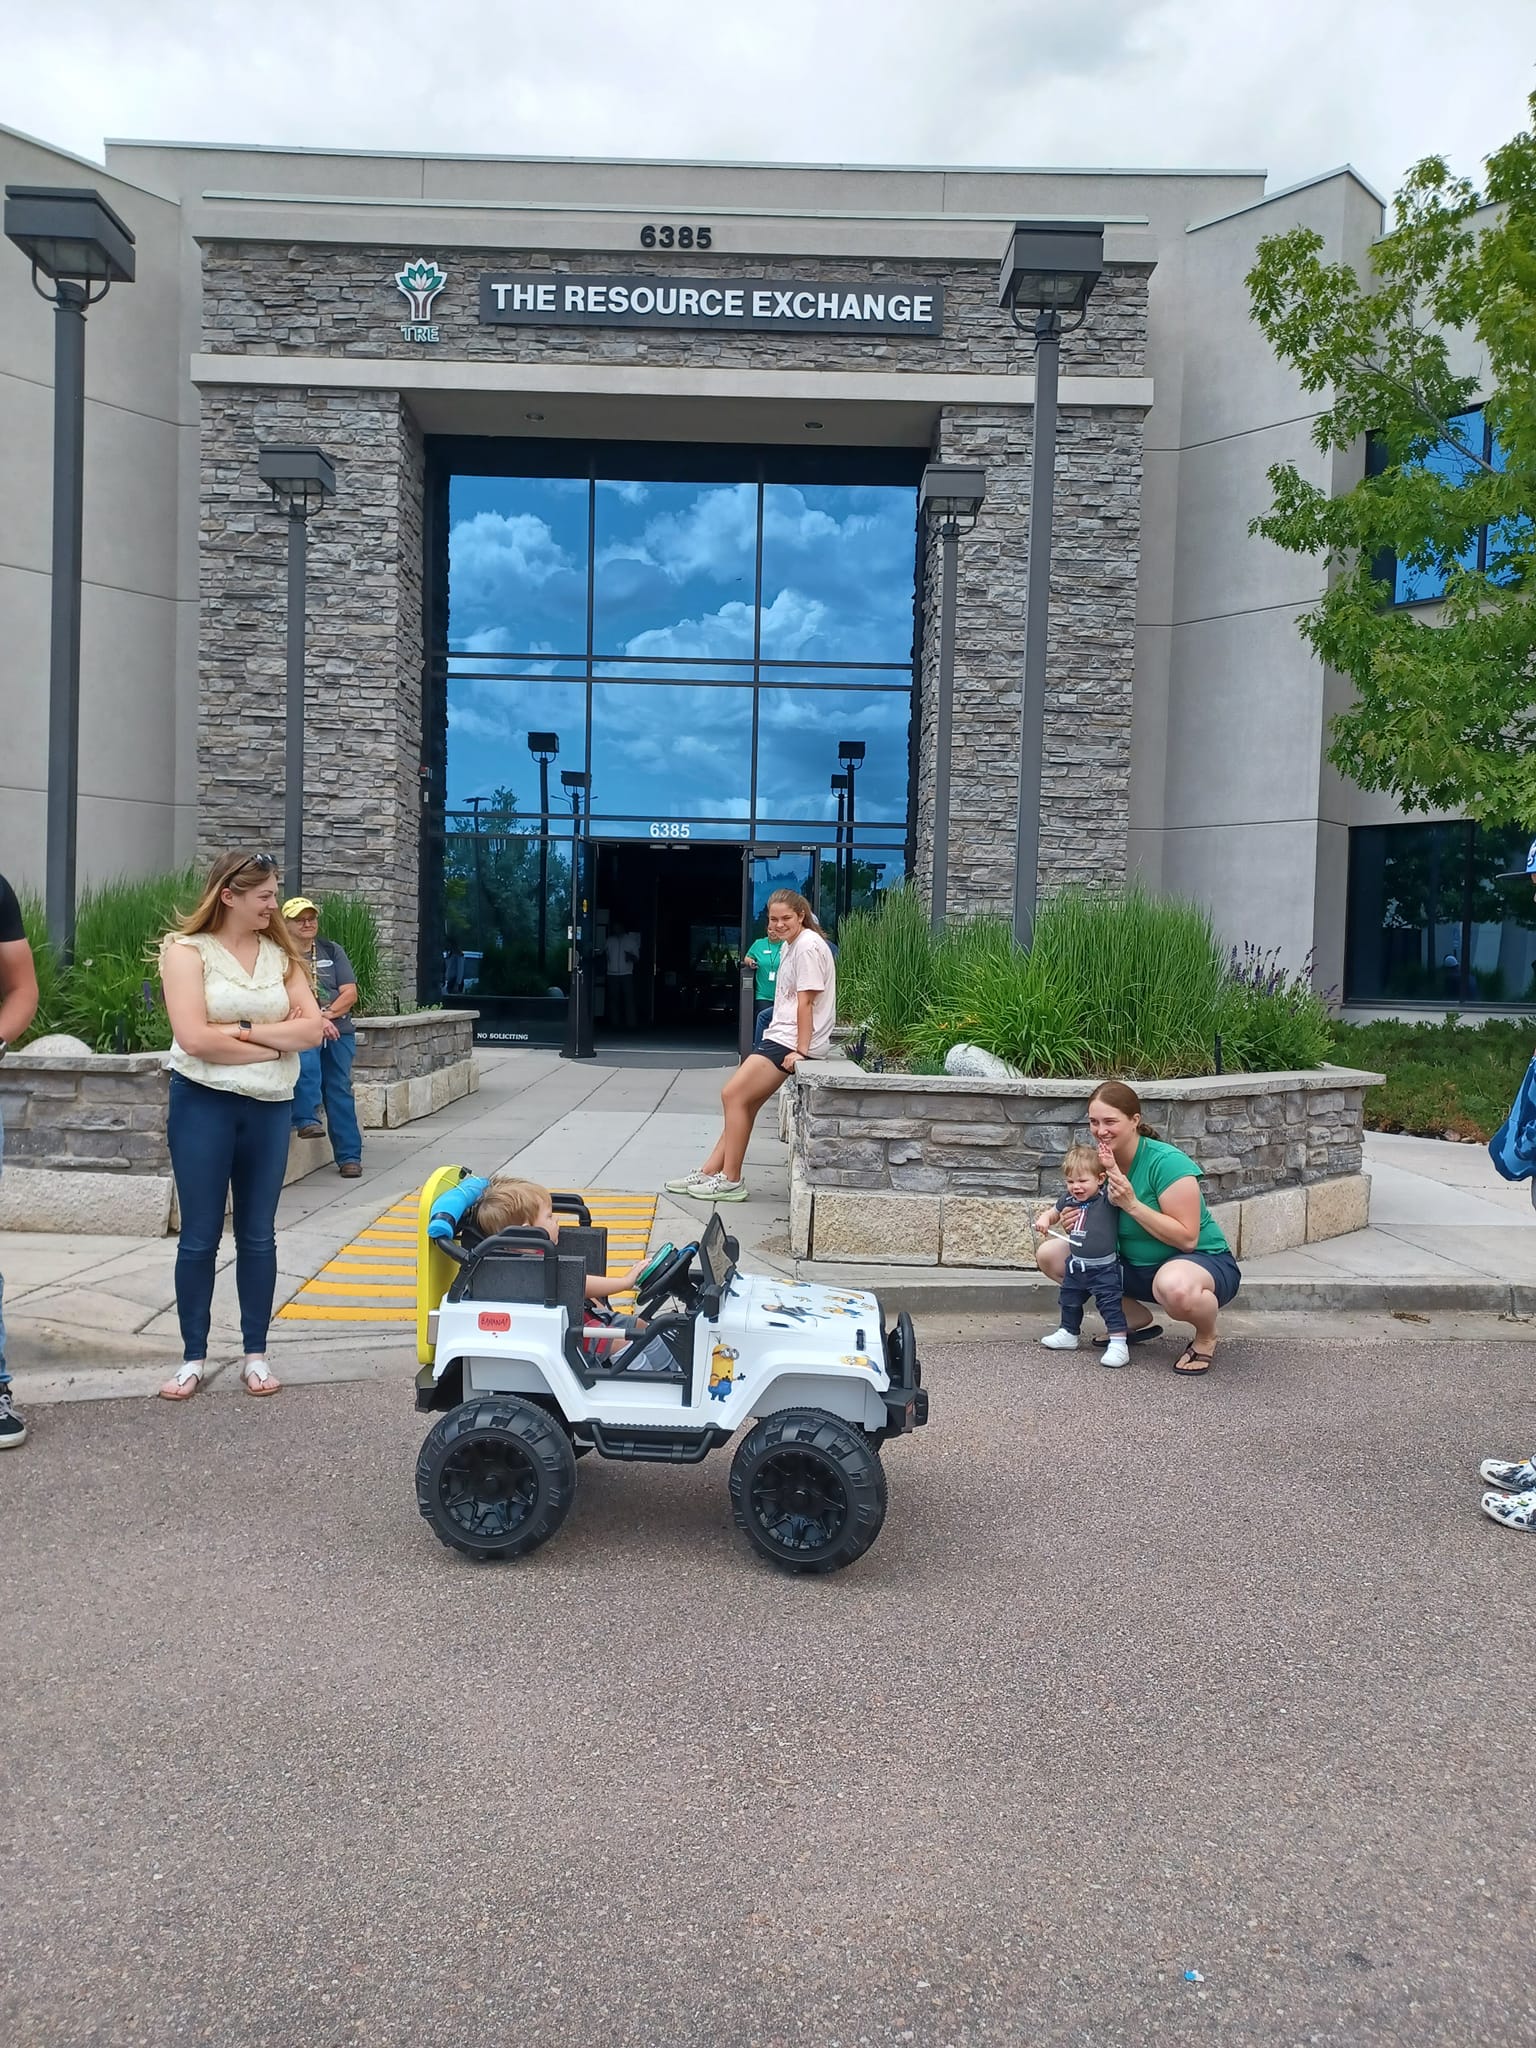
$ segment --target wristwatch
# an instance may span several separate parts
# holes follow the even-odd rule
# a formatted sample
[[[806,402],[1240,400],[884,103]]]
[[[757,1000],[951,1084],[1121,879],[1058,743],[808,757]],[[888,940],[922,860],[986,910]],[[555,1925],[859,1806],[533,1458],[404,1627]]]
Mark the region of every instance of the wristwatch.
[[[9,1041],[0,1037],[0,1058],[3,1058],[9,1049]]]
[[[249,1035],[253,1028],[251,1020],[241,1018],[238,1022],[238,1032]]]

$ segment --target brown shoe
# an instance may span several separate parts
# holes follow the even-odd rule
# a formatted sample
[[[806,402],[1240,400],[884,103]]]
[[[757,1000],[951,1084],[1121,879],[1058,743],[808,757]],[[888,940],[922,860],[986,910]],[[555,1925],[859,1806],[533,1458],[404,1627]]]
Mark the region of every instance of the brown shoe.
[[[309,1123],[297,1127],[296,1133],[300,1138],[313,1139],[323,1137],[324,1133],[323,1125],[317,1123]]]
[[[338,1173],[345,1178],[360,1178],[362,1174],[361,1161],[346,1161],[338,1164]]]

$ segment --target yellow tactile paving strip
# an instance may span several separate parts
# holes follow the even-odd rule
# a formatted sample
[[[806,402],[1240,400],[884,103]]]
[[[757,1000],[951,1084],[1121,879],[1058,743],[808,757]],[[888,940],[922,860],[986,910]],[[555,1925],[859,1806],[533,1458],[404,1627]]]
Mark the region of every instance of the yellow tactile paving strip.
[[[408,1324],[415,1320],[417,1209],[414,1195],[386,1210],[333,1258],[277,1313],[278,1319],[296,1321]],[[608,1228],[609,1270],[623,1271],[646,1255],[658,1202],[656,1196],[581,1189],[594,1224]],[[614,1297],[616,1305],[624,1307],[629,1297]]]

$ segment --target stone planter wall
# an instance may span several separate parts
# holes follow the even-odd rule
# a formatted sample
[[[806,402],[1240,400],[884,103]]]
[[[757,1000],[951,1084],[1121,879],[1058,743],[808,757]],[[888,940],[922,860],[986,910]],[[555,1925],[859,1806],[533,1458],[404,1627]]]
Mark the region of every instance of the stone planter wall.
[[[432,1010],[391,1017],[359,1017],[356,1021],[357,1050],[353,1073],[354,1096],[362,1128],[394,1128],[444,1107],[478,1089],[478,1071],[473,1056],[474,1010]]]
[[[1033,1266],[1031,1218],[1060,1183],[1060,1159],[1070,1143],[1086,1137],[1089,1083],[876,1075],[837,1061],[803,1067],[787,1089],[782,1127],[791,1149],[791,1247],[795,1257],[879,1263]],[[1203,1166],[1205,1195],[1240,1259],[1366,1227],[1369,1180],[1362,1173],[1364,1092],[1380,1075],[1331,1067],[1308,1072],[1149,1082],[1138,1087],[1149,1123]]]
[[[0,1229],[142,1236],[162,1234],[174,1226],[174,1185],[166,1139],[169,1079],[162,1054],[30,1056],[21,1051],[0,1060],[0,1114],[5,1128],[5,1167],[0,1176]],[[358,1019],[354,1093],[364,1127],[397,1126],[459,1099],[479,1085],[471,1049],[475,1012],[425,1012],[396,1018]],[[293,1181],[333,1160],[329,1140],[292,1140],[286,1180]]]

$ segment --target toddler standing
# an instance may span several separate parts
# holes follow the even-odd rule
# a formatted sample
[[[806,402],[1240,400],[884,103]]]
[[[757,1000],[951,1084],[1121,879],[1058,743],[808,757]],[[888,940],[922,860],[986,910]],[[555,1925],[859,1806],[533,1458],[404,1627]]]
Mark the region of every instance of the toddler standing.
[[[1054,1206],[1035,1219],[1036,1232],[1054,1231],[1068,1239],[1070,1250],[1059,1294],[1060,1327],[1040,1340],[1045,1349],[1077,1350],[1084,1308],[1091,1297],[1111,1338],[1101,1361],[1108,1368],[1128,1365],[1127,1324],[1122,1301],[1122,1274],[1117,1249],[1118,1217],[1105,1188],[1107,1168],[1092,1145],[1078,1144],[1069,1148],[1062,1162],[1065,1191]]]

